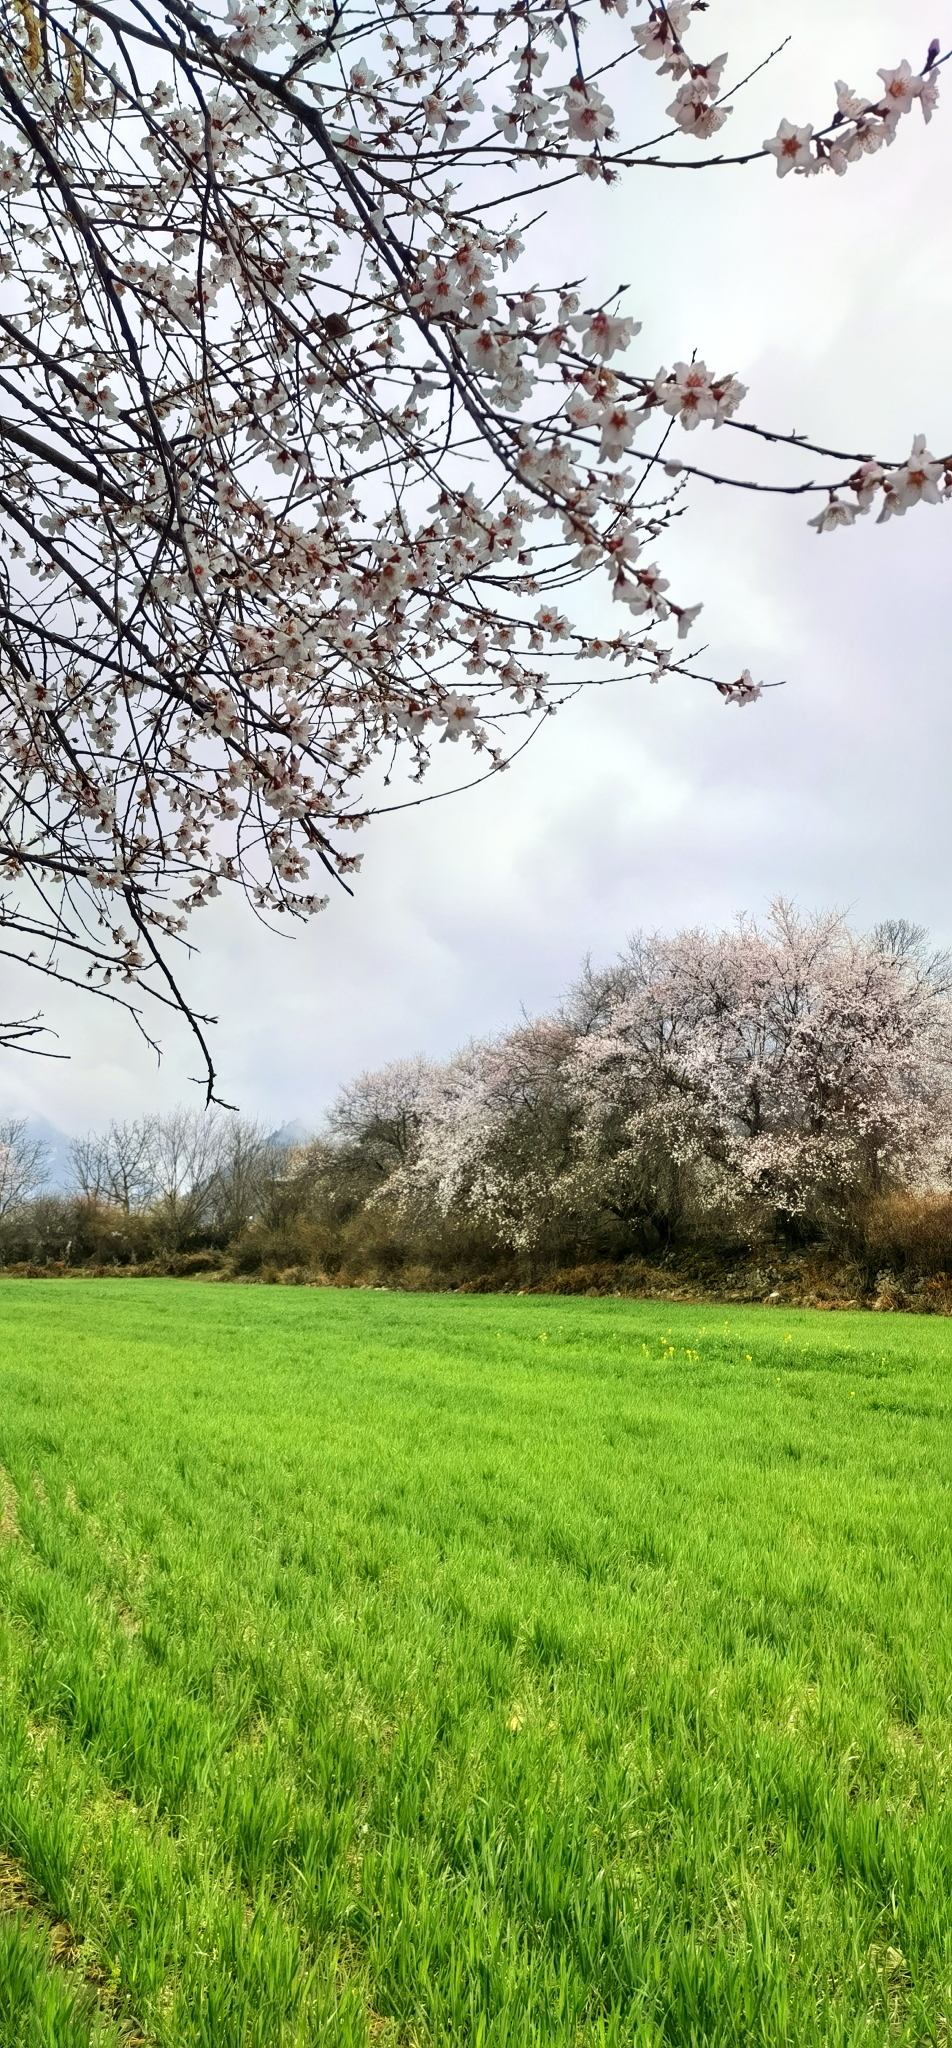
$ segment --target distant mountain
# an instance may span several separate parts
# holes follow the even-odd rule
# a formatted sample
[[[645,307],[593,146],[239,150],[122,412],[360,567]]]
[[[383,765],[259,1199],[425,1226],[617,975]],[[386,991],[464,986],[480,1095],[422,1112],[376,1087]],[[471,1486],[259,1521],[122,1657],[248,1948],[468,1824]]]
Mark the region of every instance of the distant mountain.
[[[306,1144],[314,1134],[313,1130],[295,1118],[270,1134],[273,1141],[283,1146],[296,1147]]]

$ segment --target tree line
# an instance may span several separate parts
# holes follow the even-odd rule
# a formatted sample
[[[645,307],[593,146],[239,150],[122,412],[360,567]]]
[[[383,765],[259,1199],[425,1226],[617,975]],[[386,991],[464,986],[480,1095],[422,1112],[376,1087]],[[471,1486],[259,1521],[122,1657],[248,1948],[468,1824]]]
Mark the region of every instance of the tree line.
[[[819,1247],[843,1259],[952,1266],[943,1249],[952,1207],[952,960],[918,927],[896,920],[860,935],[838,914],[805,916],[778,900],[763,925],[744,917],[724,931],[634,936],[610,967],[585,965],[557,1011],[468,1044],[448,1060],[398,1059],[342,1088],[317,1137],[296,1146],[226,1111],[182,1111],[119,1123],[72,1144],[70,1193],[43,1195],[41,1151],[15,1123],[0,1129],[0,1253],[7,1265],[95,1265],[412,1285],[537,1285],[548,1275],[671,1263],[690,1255],[768,1261]]]

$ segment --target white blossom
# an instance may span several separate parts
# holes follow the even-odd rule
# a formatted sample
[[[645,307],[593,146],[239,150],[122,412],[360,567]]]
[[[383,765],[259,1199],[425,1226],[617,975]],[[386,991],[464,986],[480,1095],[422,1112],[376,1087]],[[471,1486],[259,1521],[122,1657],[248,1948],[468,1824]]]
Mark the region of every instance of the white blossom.
[[[870,110],[870,101],[858,96],[842,80],[838,80],[835,87],[837,98],[837,110],[840,115],[849,120],[856,120]]]
[[[880,521],[899,515],[920,501],[933,504],[939,503],[941,496],[940,488],[945,472],[945,464],[937,461],[927,450],[924,434],[914,438],[911,454],[904,466],[885,475],[883,482],[885,501]]]
[[[931,120],[939,99],[939,88],[938,77],[935,72],[930,72],[922,79],[920,88],[919,99],[924,121],[928,124]]]
[[[898,117],[911,111],[912,106],[921,93],[922,82],[919,76],[913,73],[907,60],[903,59],[900,65],[895,70],[880,69],[878,75],[884,83],[884,100],[890,116]]]
[[[560,1242],[611,1241],[611,1230],[637,1231],[687,1212],[762,1231],[792,1217],[841,1219],[856,1195],[892,1184],[943,1180],[952,1142],[952,1015],[947,991],[898,933],[859,937],[838,916],[801,917],[781,899],[762,926],[743,918],[726,931],[685,930],[669,938],[638,934],[603,973],[587,965],[556,1016],[536,1018],[494,1038],[472,1043],[442,1066],[402,1063],[359,1079],[334,1108],[331,1133],[351,1149],[366,1144],[377,1166],[367,1203],[431,1225],[434,1216],[479,1226],[497,1246],[548,1253]]]
[[[446,722],[442,739],[456,742],[464,734],[471,734],[477,730],[477,720],[476,709],[471,699],[461,696],[454,692],[449,692],[443,698],[439,708],[439,717]]]
[[[573,85],[565,93],[565,107],[570,137],[589,144],[594,144],[604,139],[611,133],[615,115],[599,90],[595,86]]]
[[[655,388],[667,413],[678,417],[685,429],[692,430],[703,420],[715,421],[718,411],[718,404],[706,366],[703,362],[690,364],[677,362],[670,373],[660,371],[655,380]]]
[[[833,492],[828,503],[819,514],[807,523],[820,534],[834,530],[841,526],[850,526],[855,523],[858,507],[841,500]]]
[[[766,139],[763,146],[765,150],[776,157],[778,175],[784,177],[791,169],[803,169],[811,166],[814,160],[811,145],[814,126],[797,127],[784,118],[775,137]]]
[[[680,86],[673,101],[666,110],[668,114],[683,131],[700,139],[707,139],[718,131],[728,118],[731,108],[712,104],[709,85],[705,79],[691,77]]]
[[[703,604],[699,603],[691,607],[679,607],[672,604],[671,609],[676,615],[678,620],[678,636],[680,640],[689,636],[698,617],[703,609]]]
[[[633,27],[632,35],[641,55],[649,61],[661,63],[665,69],[672,69],[671,56],[687,29],[690,12],[687,0],[669,0],[666,6],[652,7],[647,23]]]
[[[597,355],[604,359],[628,347],[631,341],[641,330],[641,323],[628,318],[610,316],[601,309],[590,314],[574,317],[571,326],[582,335],[580,345],[583,354]]]
[[[631,413],[623,404],[606,409],[601,422],[601,445],[600,452],[603,459],[610,462],[617,462],[630,445],[637,427],[648,415],[644,412]]]
[[[743,708],[758,700],[763,692],[763,684],[754,684],[750,671],[744,668],[741,675],[734,683],[717,685],[720,693],[728,704],[734,704]]]

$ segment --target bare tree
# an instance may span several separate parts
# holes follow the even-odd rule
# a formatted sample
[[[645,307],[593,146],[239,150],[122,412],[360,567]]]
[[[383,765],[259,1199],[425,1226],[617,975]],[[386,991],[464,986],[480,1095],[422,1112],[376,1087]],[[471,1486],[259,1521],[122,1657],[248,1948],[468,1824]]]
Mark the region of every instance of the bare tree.
[[[874,944],[886,957],[900,962],[935,995],[952,994],[952,949],[933,947],[926,927],[902,918],[892,918],[880,922],[874,928],[872,936]]]
[[[208,1204],[210,1219],[216,1235],[227,1241],[237,1237],[244,1228],[273,1212],[276,1191],[289,1165],[289,1148],[254,1122],[234,1117],[220,1127],[215,1171],[209,1185]]]
[[[218,1176],[227,1126],[223,1113],[180,1109],[151,1120],[149,1150],[149,1169],[151,1177],[151,1209],[169,1245],[176,1250],[198,1231],[207,1218],[212,1193]]]
[[[385,1178],[408,1159],[428,1111],[434,1068],[433,1063],[420,1056],[391,1062],[382,1069],[364,1073],[341,1090],[328,1116],[328,1129],[332,1139],[356,1155],[374,1178]]]
[[[6,1119],[0,1122],[0,1217],[6,1217],[23,1207],[47,1183],[49,1176],[49,1150],[42,1141],[29,1136],[25,1119]]]
[[[156,1118],[146,1118],[122,1123],[113,1121],[104,1133],[91,1135],[73,1142],[70,1148],[71,1171],[76,1186],[86,1199],[105,1202],[129,1214],[147,1207],[155,1196],[154,1159]]]
[[[686,46],[702,10],[670,0],[630,30],[623,0],[507,0],[491,15],[469,0],[228,0],[167,0],[158,13],[139,0],[0,0],[0,237],[5,278],[0,350],[0,867],[9,884],[0,911],[9,951],[135,1008],[137,986],[188,1017],[214,1084],[206,1027],[185,994],[173,951],[194,912],[227,885],[243,886],[260,912],[307,916],[322,905],[311,870],[344,879],[356,866],[349,835],[371,815],[367,770],[403,758],[421,776],[434,743],[467,738],[490,773],[517,753],[524,720],[618,667],[642,677],[702,677],[734,705],[753,702],[762,685],[705,673],[680,651],[700,607],[674,596],[652,555],[695,476],[819,499],[818,532],[850,525],[874,503],[884,518],[948,494],[952,460],[934,459],[919,436],[907,461],[831,450],[736,417],[746,392],[735,376],[692,359],[655,372],[628,360],[639,324],[613,299],[587,306],[577,279],[537,285],[530,229],[548,195],[581,173],[597,191],[637,166],[639,205],[649,177],[731,161],[800,174],[841,173],[893,138],[914,107],[930,120],[938,95],[939,43],[921,66],[884,67],[869,101],[840,86],[832,118],[817,128],[787,122],[731,159],[695,153],[729,118],[725,63]],[[699,422],[786,445],[791,471],[782,484],[692,459]],[[642,142],[625,133],[625,64],[659,64],[676,96]],[[595,635],[562,608],[591,575],[622,609]]]

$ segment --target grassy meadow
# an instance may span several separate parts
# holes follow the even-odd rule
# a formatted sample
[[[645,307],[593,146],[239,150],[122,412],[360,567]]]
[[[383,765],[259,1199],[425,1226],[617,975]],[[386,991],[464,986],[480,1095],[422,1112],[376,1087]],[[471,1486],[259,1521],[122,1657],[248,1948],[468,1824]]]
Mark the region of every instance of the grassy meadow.
[[[0,1284],[0,2032],[3,2048],[302,2048],[583,2047],[946,2043],[952,2031],[952,1325],[946,1319],[688,1308],[610,1300],[435,1296],[177,1283],[5,1282]]]

